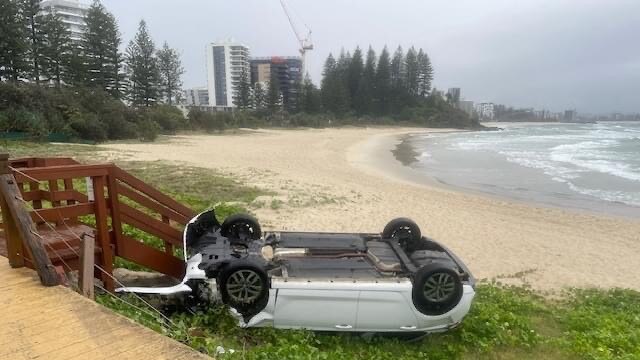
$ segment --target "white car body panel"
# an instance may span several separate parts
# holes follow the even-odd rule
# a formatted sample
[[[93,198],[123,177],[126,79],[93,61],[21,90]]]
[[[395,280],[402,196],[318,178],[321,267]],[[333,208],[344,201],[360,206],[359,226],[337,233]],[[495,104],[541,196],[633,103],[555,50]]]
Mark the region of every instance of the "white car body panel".
[[[445,314],[435,316],[421,314],[412,303],[412,285],[408,279],[385,280],[376,282],[360,281],[292,281],[273,278],[269,302],[266,308],[247,323],[243,321],[241,316],[234,311],[241,327],[250,327],[273,326],[277,328],[302,328],[319,331],[401,332],[441,332],[457,326],[468,312],[475,294],[474,289],[468,285],[463,285],[463,295],[458,305]]]

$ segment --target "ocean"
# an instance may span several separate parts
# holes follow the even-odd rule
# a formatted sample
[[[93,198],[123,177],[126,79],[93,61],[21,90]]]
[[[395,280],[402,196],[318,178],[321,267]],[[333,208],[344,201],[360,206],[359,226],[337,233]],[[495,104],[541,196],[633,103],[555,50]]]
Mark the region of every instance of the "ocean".
[[[404,146],[409,145],[414,156],[405,164],[442,183],[452,186],[545,205],[564,207],[632,217],[640,217],[640,122],[605,122],[592,124],[555,123],[551,124],[506,124],[503,131],[463,132],[440,134],[426,134],[414,135],[406,139]]]

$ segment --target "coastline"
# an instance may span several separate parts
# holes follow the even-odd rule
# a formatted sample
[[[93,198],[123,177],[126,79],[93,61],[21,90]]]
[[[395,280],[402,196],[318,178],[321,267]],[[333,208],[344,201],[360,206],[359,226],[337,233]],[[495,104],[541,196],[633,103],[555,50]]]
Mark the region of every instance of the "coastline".
[[[156,144],[106,144],[112,159],[152,161],[159,160],[210,168],[250,185],[275,192],[249,205],[266,229],[313,231],[379,232],[391,218],[410,217],[422,227],[423,233],[444,243],[463,259],[477,277],[515,284],[527,284],[537,289],[555,291],[567,287],[622,287],[640,289],[640,269],[635,267],[640,251],[640,222],[537,206],[452,189],[435,182],[416,182],[415,173],[396,160],[391,151],[401,137],[413,133],[434,133],[452,130],[445,129],[386,128],[344,128],[336,129],[260,130],[252,133],[220,136],[202,135],[176,136]]]
[[[466,193],[470,195],[486,197],[498,201],[505,201],[527,206],[561,210],[583,214],[627,220],[638,220],[637,211],[633,215],[625,213],[629,210],[625,207],[620,208],[614,205],[606,206],[607,210],[588,207],[583,207],[568,203],[559,204],[547,202],[537,199],[526,200],[498,192],[493,192],[462,186],[450,184],[439,179],[433,174],[417,170],[409,165],[414,162],[413,156],[420,156],[419,152],[415,151],[410,143],[410,138],[414,136],[434,133],[432,130],[424,132],[413,132],[397,134],[389,134],[378,139],[372,138],[370,144],[361,146],[361,151],[365,153],[359,161],[354,161],[354,165],[360,163],[365,165],[361,170],[417,186],[424,186],[432,188],[439,188],[450,191]],[[451,133],[465,132],[464,130],[452,131],[439,131],[435,133]],[[534,126],[538,123],[515,123],[515,125]],[[506,126],[514,125],[514,123],[507,123]],[[386,172],[382,169],[391,169]]]

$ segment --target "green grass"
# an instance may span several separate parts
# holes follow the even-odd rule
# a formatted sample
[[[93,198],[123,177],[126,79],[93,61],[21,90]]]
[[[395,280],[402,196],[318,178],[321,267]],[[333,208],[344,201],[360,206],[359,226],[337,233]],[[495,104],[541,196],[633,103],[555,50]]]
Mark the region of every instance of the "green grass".
[[[98,302],[155,330],[182,342],[202,352],[214,355],[218,346],[237,351],[233,354],[226,354],[223,359],[489,359],[640,359],[640,293],[632,290],[571,289],[559,299],[548,299],[529,289],[485,282],[478,285],[476,298],[471,311],[460,327],[446,333],[430,335],[420,341],[408,342],[398,338],[378,336],[368,339],[352,334],[323,334],[300,330],[296,331],[271,329],[240,329],[224,306],[215,306],[206,312],[195,315],[179,314],[172,316],[172,324],[168,324],[156,315],[132,307],[106,294],[97,295]],[[119,165],[197,211],[215,206],[221,219],[234,212],[242,211],[258,197],[269,192],[248,186],[210,170],[169,164],[161,162],[124,162]],[[14,142],[3,146],[12,156],[55,155],[93,159],[99,147],[67,145],[58,146]],[[157,239],[135,229],[125,229],[131,235],[148,243],[160,246]],[[125,300],[146,309],[135,297],[125,296]],[[277,202],[265,205],[277,209],[283,204]],[[135,264],[122,262],[118,265],[136,268]]]
[[[527,289],[484,282],[477,287],[477,297],[470,312],[460,327],[446,333],[430,335],[420,341],[409,342],[400,338],[378,335],[368,339],[354,334],[324,334],[301,330],[293,331],[268,328],[239,329],[224,306],[215,306],[207,312],[194,315],[179,314],[172,317],[174,330],[155,317],[131,308],[107,295],[98,296],[99,302],[141,323],[187,344],[200,351],[213,355],[217,346],[236,350],[235,354],[227,354],[224,359],[461,359],[640,359],[640,293],[629,290],[571,290],[560,300],[546,299]]]

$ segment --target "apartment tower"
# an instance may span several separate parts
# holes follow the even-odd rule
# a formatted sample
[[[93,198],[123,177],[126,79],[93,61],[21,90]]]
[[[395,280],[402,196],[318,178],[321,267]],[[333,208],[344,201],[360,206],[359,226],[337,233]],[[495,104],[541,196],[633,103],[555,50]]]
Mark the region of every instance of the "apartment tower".
[[[246,71],[248,81],[250,77],[249,56],[249,48],[242,44],[229,40],[208,44],[206,48],[207,79],[208,95],[209,105],[217,107],[235,107],[233,100],[234,95],[241,78],[242,71]]]

